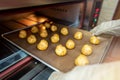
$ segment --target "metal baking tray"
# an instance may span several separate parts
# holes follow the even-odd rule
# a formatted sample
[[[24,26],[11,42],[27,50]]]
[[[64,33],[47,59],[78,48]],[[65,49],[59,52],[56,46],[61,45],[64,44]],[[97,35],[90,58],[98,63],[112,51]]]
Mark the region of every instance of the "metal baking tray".
[[[83,45],[87,43],[90,44],[90,43],[89,40],[92,35],[89,31],[87,31],[71,27],[67,27],[69,31],[69,35],[65,36],[61,35],[60,30],[60,29],[65,26],[60,24],[55,24],[58,28],[57,32],[51,32],[50,29],[47,29],[49,36],[46,38],[44,38],[48,41],[49,45],[48,49],[44,51],[39,51],[36,47],[36,46],[41,39],[43,39],[38,35],[40,34],[33,34],[37,37],[37,41],[36,43],[31,45],[32,44],[28,44],[26,39],[20,39],[18,36],[18,34],[21,29],[9,32],[2,35],[2,37],[13,44],[27,53],[41,62],[54,70],[59,71],[65,72],[69,71],[75,67],[74,61],[76,57],[80,54],[80,50]],[[103,59],[106,54],[109,47],[111,43],[112,39],[112,37],[106,36],[102,37],[104,36],[99,36],[101,41],[102,42],[98,45],[93,45],[91,44],[93,47],[93,54],[91,54],[88,58],[90,62],[90,64],[93,64],[100,63]],[[54,51],[55,47],[59,44],[63,44],[65,47],[65,44],[68,39],[70,39],[74,40],[76,44],[75,48],[71,50],[67,50],[67,55],[62,57],[57,56]],[[58,33],[60,36],[60,40],[59,42],[55,44],[51,43],[50,39],[51,35],[55,34],[53,33]],[[81,31],[83,34],[83,39],[81,40],[76,40],[73,38],[73,34],[77,31]],[[27,32],[29,36],[31,34],[30,30],[32,26],[31,27],[23,28],[23,30],[24,28]]]

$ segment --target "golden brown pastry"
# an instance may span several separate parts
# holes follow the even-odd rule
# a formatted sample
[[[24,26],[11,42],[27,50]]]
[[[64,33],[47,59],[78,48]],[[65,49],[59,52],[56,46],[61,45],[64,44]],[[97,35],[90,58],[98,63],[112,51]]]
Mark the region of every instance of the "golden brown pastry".
[[[19,38],[26,38],[27,36],[27,32],[24,30],[20,30],[19,33]]]
[[[92,54],[93,50],[91,45],[87,44],[83,45],[83,46],[81,50],[81,53],[88,56],[88,55]]]
[[[44,24],[46,28],[50,28],[51,24],[47,22],[44,23]]]
[[[49,35],[48,34],[47,30],[43,30],[41,31],[40,32],[40,37],[45,38]]]
[[[89,64],[89,60],[88,60],[87,56],[86,56],[82,54],[80,54],[75,60],[75,65],[78,66],[83,66]]]
[[[57,45],[55,49],[55,53],[59,56],[64,56],[68,53],[67,52],[66,46],[65,48],[62,44],[58,44],[60,45]]]
[[[31,35],[27,37],[27,42],[30,44],[34,44],[37,40],[38,39],[34,36],[36,35]]]
[[[69,32],[67,28],[65,27],[61,28],[61,31],[60,31],[62,35],[68,35]]]
[[[90,36],[90,42],[93,44],[97,44],[95,45],[100,44],[100,41],[98,37],[94,36],[92,36],[91,38]]]
[[[40,24],[39,27],[40,31],[46,30],[46,26],[44,24]]]
[[[41,24],[42,23],[48,20],[48,18],[44,17],[39,17],[38,20]]]
[[[39,31],[38,27],[34,26],[31,28],[31,32],[34,33],[38,33]]]
[[[40,40],[40,41],[37,45],[37,49],[42,51],[47,49],[48,47],[48,42],[44,39]]]
[[[56,43],[59,42],[60,39],[58,33],[57,35],[56,33],[52,35],[51,38],[50,38],[52,43]]]
[[[48,22],[51,24],[53,24],[53,21]]]
[[[73,49],[75,47],[75,43],[72,39],[68,39],[66,43],[66,47],[69,49]]]
[[[74,35],[74,38],[78,40],[81,40],[83,36],[83,33],[79,31],[80,32],[76,32]]]
[[[52,25],[51,27],[51,31],[53,31],[53,32],[57,31],[57,26],[56,25]]]

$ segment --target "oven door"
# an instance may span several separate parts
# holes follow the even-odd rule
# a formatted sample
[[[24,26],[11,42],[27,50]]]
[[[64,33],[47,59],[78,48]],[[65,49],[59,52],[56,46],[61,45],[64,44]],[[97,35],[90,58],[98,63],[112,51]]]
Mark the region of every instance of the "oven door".
[[[47,80],[50,75],[50,74],[54,71],[38,61],[34,59],[30,56],[29,56],[23,51],[13,45],[0,37],[0,50],[1,48],[0,52],[1,56],[0,54],[0,79],[5,80],[16,80],[16,78],[20,80],[29,80],[33,79],[31,80],[42,79]],[[1,26],[0,25],[0,30],[2,30],[2,32],[0,34],[10,31],[11,30],[5,27]]]

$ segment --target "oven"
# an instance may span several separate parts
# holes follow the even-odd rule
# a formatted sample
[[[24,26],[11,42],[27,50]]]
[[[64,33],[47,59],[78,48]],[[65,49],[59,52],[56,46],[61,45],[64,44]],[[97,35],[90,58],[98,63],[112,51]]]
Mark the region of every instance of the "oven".
[[[102,3],[102,0],[66,0],[68,1],[60,0],[55,0],[57,1],[51,0],[37,0],[36,2],[32,0],[25,1],[23,0],[19,2],[20,1],[12,0],[3,0],[5,1],[0,1],[0,25],[0,34],[8,33],[8,32],[21,29],[35,25],[41,23],[44,21],[43,18],[47,18],[54,22],[54,23],[61,24],[67,26],[69,26],[75,28],[80,28],[85,30],[89,30],[95,27],[96,24],[99,17],[100,12]],[[24,80],[28,80],[32,79],[33,80],[37,80],[41,79],[43,80],[47,80],[49,76],[54,70],[44,64],[36,59],[29,55],[24,51],[12,44],[7,41],[1,37],[0,38],[0,54],[1,52],[0,61],[0,79],[5,80],[17,80],[15,79]]]

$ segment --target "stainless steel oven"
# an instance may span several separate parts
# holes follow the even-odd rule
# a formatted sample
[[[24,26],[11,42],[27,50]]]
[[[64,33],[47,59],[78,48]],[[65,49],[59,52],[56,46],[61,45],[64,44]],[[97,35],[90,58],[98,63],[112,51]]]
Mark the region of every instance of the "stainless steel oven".
[[[5,1],[0,1],[0,34],[1,34],[14,30],[27,27],[32,26],[42,21],[38,19],[40,18],[38,17],[46,17],[57,23],[65,25],[72,27],[79,28],[87,30],[89,30],[95,26],[99,17],[100,9],[101,11],[102,0],[58,0],[37,0],[36,2],[33,0],[23,1],[25,0],[20,1],[12,0],[3,0]],[[40,79],[44,80],[47,80],[49,76],[54,70],[53,70],[42,63],[38,61],[32,57],[27,54],[23,51],[12,44],[8,42],[1,37],[0,38],[0,54],[1,52],[0,61],[0,79],[7,80],[15,80],[16,78],[20,80],[31,80],[29,79],[36,80]]]

